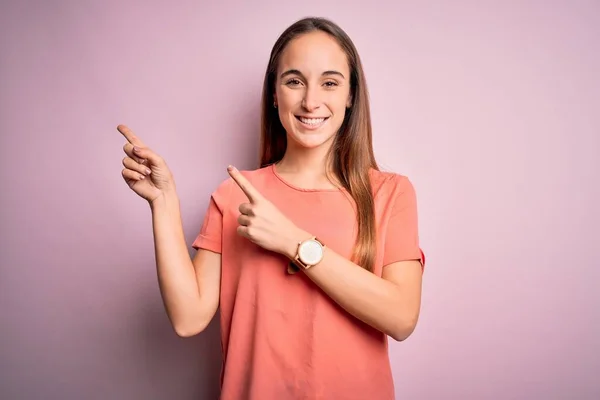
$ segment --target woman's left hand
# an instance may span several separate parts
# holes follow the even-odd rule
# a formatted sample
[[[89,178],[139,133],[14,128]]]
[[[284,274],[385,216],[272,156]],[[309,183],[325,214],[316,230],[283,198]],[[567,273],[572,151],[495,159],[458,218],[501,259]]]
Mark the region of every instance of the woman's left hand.
[[[298,242],[309,238],[309,235],[301,230],[255,188],[251,184],[235,167],[229,166],[228,173],[248,198],[249,203],[242,203],[239,207],[240,215],[238,219],[239,225],[237,229],[238,234],[246,238],[265,249],[279,253],[291,258],[295,257]]]

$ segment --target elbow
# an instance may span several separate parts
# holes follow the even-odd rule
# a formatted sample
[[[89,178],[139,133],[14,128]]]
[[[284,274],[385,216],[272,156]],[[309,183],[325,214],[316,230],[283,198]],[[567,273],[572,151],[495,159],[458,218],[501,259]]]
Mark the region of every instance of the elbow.
[[[394,326],[388,334],[391,338],[398,342],[401,342],[409,338],[416,328],[418,317],[413,318],[399,318]]]
[[[187,338],[195,336],[199,334],[204,331],[208,324],[172,324],[173,328],[175,332],[179,337],[183,338]]]
[[[176,315],[170,314],[169,317],[172,327],[177,336],[184,338],[187,338],[195,336],[203,332],[207,328],[216,312],[216,308],[214,311],[212,309],[207,311],[201,307],[196,308],[198,309],[186,310],[186,312],[181,312]]]
[[[174,329],[176,334],[180,337],[183,338],[187,338],[192,337],[200,333],[201,331],[202,330],[194,329],[188,329],[179,327],[175,327]]]
[[[393,339],[398,342],[401,342],[409,338],[413,331],[405,330],[403,331],[399,331],[390,333],[389,336]]]

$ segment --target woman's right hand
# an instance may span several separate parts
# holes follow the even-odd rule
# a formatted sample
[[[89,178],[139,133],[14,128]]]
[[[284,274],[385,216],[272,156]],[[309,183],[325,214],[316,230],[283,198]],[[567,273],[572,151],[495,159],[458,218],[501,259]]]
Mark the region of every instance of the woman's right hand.
[[[169,191],[175,191],[175,185],[173,177],[166,163],[162,158],[147,147],[144,144],[129,128],[123,125],[118,125],[117,130],[128,140],[123,147],[126,157],[122,160],[124,168],[122,171],[122,175],[125,181],[134,192],[151,203],[165,193]]]

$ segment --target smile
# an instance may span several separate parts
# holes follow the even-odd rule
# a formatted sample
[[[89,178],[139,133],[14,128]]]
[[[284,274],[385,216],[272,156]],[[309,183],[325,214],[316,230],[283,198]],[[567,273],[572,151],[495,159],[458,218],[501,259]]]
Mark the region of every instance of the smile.
[[[297,116],[296,115],[296,119],[301,122],[302,125],[310,129],[316,129],[320,127],[327,121],[329,117],[319,118],[308,118]]]

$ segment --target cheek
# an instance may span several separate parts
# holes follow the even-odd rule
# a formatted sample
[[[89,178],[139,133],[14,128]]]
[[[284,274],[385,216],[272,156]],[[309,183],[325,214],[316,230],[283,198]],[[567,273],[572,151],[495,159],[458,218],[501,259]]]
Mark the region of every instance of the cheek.
[[[302,95],[301,91],[286,90],[285,88],[276,90],[276,94],[277,98],[278,108],[287,109],[293,108],[297,104],[299,104],[302,100]]]
[[[297,94],[291,93],[286,93],[279,97],[278,98],[278,107],[285,111],[292,111],[299,107],[302,102],[302,96]]]
[[[349,96],[349,93],[343,92],[345,93],[333,93],[331,97],[329,99],[329,103],[333,109],[338,112],[347,108]]]

